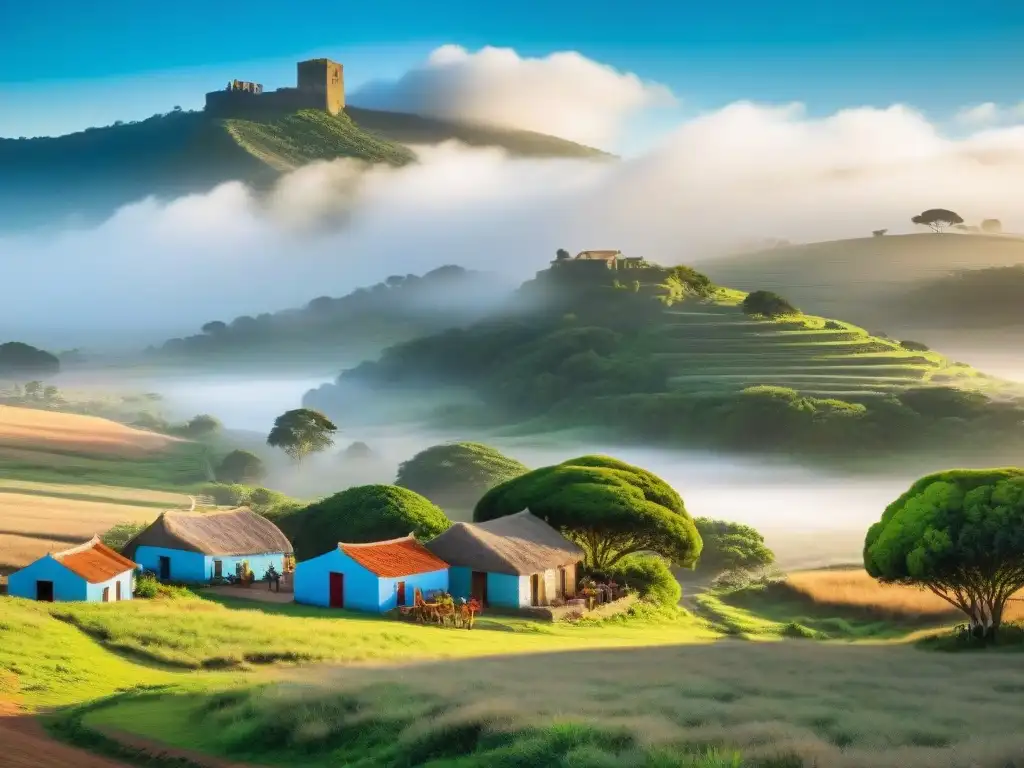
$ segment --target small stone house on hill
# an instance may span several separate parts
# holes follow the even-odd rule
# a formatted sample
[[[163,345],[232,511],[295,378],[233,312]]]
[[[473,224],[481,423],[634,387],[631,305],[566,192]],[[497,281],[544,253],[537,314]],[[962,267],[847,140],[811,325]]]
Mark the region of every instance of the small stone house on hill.
[[[79,601],[110,602],[132,599],[134,586],[133,579],[136,563],[104,545],[97,536],[89,541],[61,552],[47,554],[24,568],[11,574],[8,580],[8,595],[47,602]]]
[[[285,558],[293,553],[292,545],[279,528],[266,518],[245,507],[204,513],[167,511],[127,543],[122,551],[144,569],[152,571],[163,581],[201,583],[234,574],[246,563],[257,579],[262,578],[272,564],[278,573],[284,573]]]
[[[449,571],[449,592],[457,599],[474,597],[484,606],[519,608],[548,605],[553,598],[564,599],[575,596],[578,577],[576,568],[585,555],[580,548],[542,520],[526,511],[478,524],[458,523],[425,545],[432,552],[452,565]]]
[[[411,534],[403,538],[363,544],[339,543],[336,548],[324,554],[297,564],[294,576],[294,593],[296,603],[380,613],[384,613],[397,607],[413,605],[417,589],[425,596],[430,592],[449,591],[448,563],[436,556]]]

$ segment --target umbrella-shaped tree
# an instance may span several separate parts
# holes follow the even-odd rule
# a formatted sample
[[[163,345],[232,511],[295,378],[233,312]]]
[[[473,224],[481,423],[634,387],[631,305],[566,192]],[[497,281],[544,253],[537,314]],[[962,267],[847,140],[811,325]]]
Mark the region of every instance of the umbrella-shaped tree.
[[[607,456],[584,456],[555,465],[535,470],[497,486],[483,496],[474,509],[474,521],[481,522],[516,513],[528,509],[577,543],[585,551],[587,567],[597,570],[610,568],[627,555],[639,552],[651,552],[663,555],[679,566],[692,567],[701,553],[701,538],[678,493],[653,473]]]
[[[333,444],[333,436],[338,428],[324,414],[311,409],[302,408],[287,411],[277,418],[267,438],[268,445],[279,448],[296,461],[300,461],[308,455],[325,449]]]
[[[868,573],[882,582],[915,585],[929,590],[966,614],[974,634],[987,637],[997,634],[1007,602],[1013,594],[1024,587],[1024,469],[997,469],[993,470],[953,470],[923,477],[885,510],[880,521],[871,526],[865,540],[864,561]]]

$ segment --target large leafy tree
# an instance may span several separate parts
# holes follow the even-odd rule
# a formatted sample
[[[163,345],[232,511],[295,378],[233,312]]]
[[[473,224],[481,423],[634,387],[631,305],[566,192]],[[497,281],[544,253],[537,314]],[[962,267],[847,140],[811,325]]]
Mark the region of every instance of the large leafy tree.
[[[337,430],[335,424],[319,411],[304,408],[287,411],[276,419],[267,439],[268,445],[282,449],[294,460],[299,461],[311,454],[325,449],[333,444],[333,436]]]
[[[298,559],[306,559],[322,554],[336,546],[338,542],[365,543],[402,537],[412,533],[422,540],[432,538],[447,529],[452,524],[442,510],[425,498],[410,490],[391,485],[367,485],[350,488],[279,518],[277,522],[292,542]]]
[[[592,455],[569,460],[560,464],[535,470],[497,486],[486,493],[476,505],[473,520],[481,522],[516,513],[527,509],[556,528],[583,548],[587,566],[596,570],[609,569],[629,554],[644,552],[660,554],[679,566],[692,567],[701,553],[701,538],[678,493],[653,473],[607,456]]]
[[[703,543],[703,547],[697,566],[699,570],[711,573],[719,573],[727,571],[753,569],[771,565],[775,559],[774,553],[765,545],[763,536],[753,527],[733,522],[706,518],[698,518],[694,521]]]
[[[869,528],[864,547],[864,564],[869,574],[883,582],[920,586],[929,590],[965,613],[976,636],[993,637],[1000,627],[1006,603],[1013,594],[1024,587],[1024,469],[997,469],[993,470],[953,470],[923,477],[885,510],[880,521]]]
[[[417,492],[443,507],[471,509],[484,493],[501,483],[527,473],[529,469],[520,462],[487,445],[473,442],[457,442],[431,446],[399,465],[395,484]]]

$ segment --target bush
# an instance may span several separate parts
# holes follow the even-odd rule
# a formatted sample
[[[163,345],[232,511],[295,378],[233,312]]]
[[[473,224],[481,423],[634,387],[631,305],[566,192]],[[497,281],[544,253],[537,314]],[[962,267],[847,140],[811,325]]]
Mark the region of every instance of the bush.
[[[501,483],[527,473],[529,469],[520,462],[487,445],[473,442],[459,442],[431,446],[399,465],[395,484],[420,494],[441,506],[464,509],[472,508],[487,491]]]
[[[306,559],[320,555],[336,546],[338,542],[365,543],[403,537],[412,532],[421,540],[432,538],[450,527],[451,523],[442,510],[421,495],[407,489],[391,485],[367,485],[354,487],[282,516],[276,521],[292,541],[297,559]]]
[[[130,522],[123,522],[115,525],[108,530],[101,536],[101,540],[105,545],[120,553],[127,542],[147,527],[148,523]]]
[[[920,342],[909,340],[902,340],[898,343],[905,349],[909,351],[913,351],[926,352],[930,350],[928,346]]]
[[[216,480],[223,483],[251,483],[261,481],[266,475],[266,468],[262,460],[252,452],[243,450],[235,450],[224,456],[215,471]]]
[[[774,317],[793,314],[798,314],[798,310],[784,298],[773,292],[764,290],[757,290],[747,295],[740,306],[746,315],[761,315],[767,317]]]
[[[757,569],[771,565],[774,561],[774,553],[765,545],[763,536],[753,527],[733,522],[697,517],[694,521],[703,542],[703,549],[696,569],[709,573],[720,573],[725,571]]]
[[[636,589],[641,598],[663,605],[677,605],[682,597],[682,589],[678,581],[672,573],[666,559],[655,555],[634,554],[625,557],[613,566],[592,575],[603,580],[611,580],[619,584]]]
[[[134,597],[144,599],[197,599],[197,595],[186,586],[161,583],[153,571],[145,571],[135,578]]]

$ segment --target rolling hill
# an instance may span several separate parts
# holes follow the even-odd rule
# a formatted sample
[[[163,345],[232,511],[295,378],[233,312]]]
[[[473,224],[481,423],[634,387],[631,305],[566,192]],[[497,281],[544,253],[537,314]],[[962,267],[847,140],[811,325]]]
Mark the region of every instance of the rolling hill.
[[[348,157],[368,162],[401,165],[415,160],[406,144],[436,144],[452,138],[474,146],[498,146],[517,156],[597,159],[611,157],[604,152],[543,134],[395,113],[351,108],[337,117],[311,109],[257,120],[211,118],[201,112],[174,111],[137,122],[90,129],[67,136],[0,140],[0,228],[22,228],[69,218],[88,221],[104,217],[123,204],[150,196],[170,197],[203,191],[228,180],[241,180],[265,189],[282,173],[313,161]]]
[[[1022,444],[1024,409],[1020,388],[929,351],[917,351],[891,339],[878,337],[851,323],[798,314],[775,318],[747,314],[741,306],[745,293],[716,286],[691,269],[650,267],[636,270],[637,281],[629,281],[630,271],[550,269],[520,288],[521,297],[545,293],[548,309],[528,317],[493,316],[471,326],[417,339],[385,350],[380,359],[342,372],[336,383],[308,392],[304,402],[346,422],[373,415],[392,420],[413,401],[423,405],[407,417],[536,432],[578,427],[599,428],[647,442],[727,450],[827,455],[945,448],[945,437],[955,436],[959,446]]]
[[[957,271],[995,267],[1008,267],[1024,263],[1024,238],[1012,235],[994,235],[950,233],[939,235],[929,233],[865,238],[780,247],[696,262],[713,280],[745,290],[767,289],[781,293],[798,306],[812,312],[846,318],[875,330],[895,335],[928,326],[927,313],[917,313],[911,322],[899,306],[907,292]],[[932,319],[941,325],[944,308],[936,303]]]

